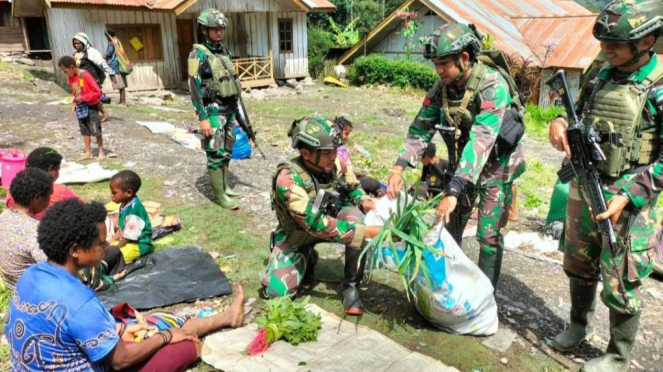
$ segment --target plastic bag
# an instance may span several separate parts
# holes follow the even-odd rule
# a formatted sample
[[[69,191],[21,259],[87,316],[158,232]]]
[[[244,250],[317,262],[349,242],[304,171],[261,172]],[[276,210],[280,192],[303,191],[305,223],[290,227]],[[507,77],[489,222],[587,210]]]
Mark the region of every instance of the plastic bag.
[[[248,138],[247,134],[243,131],[236,125],[234,129],[235,130],[236,138],[232,151],[231,158],[237,160],[245,159],[251,157],[252,151]]]

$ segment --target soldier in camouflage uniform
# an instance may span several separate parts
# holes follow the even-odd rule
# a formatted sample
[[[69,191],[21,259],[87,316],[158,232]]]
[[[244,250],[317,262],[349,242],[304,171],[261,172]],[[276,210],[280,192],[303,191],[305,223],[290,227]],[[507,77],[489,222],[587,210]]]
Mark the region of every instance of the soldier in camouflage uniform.
[[[339,190],[335,173],[336,148],[342,145],[341,134],[331,121],[317,116],[294,121],[288,134],[292,139],[294,148],[300,150],[300,156],[278,166],[273,179],[271,197],[279,224],[272,234],[272,252],[261,280],[266,297],[294,296],[304,281],[312,280],[318,255],[314,248],[317,243],[332,242],[346,245],[345,258],[343,301],[346,313],[359,316],[363,311],[357,287],[363,276],[365,257],[360,264],[359,257],[365,238],[372,238],[380,231],[380,227],[362,225],[363,214],[357,207],[365,212],[376,207],[357,185],[346,190]],[[337,215],[331,215],[321,208],[319,212],[313,211],[314,201],[320,190],[331,192],[336,188],[346,201]]]
[[[571,181],[562,246],[564,250],[564,269],[570,280],[571,304],[571,323],[568,330],[554,338],[553,345],[561,351],[571,350],[594,335],[594,318],[596,291],[600,279],[603,283],[602,300],[610,310],[610,339],[605,355],[586,363],[582,369],[587,372],[623,372],[628,370],[631,351],[635,340],[643,304],[640,289],[643,279],[651,273],[655,248],[658,244],[655,232],[655,208],[663,182],[663,154],[661,145],[663,132],[663,61],[659,61],[652,50],[656,40],[663,31],[663,3],[659,0],[620,0],[610,3],[599,15],[593,29],[593,36],[601,41],[601,47],[609,62],[588,73],[576,107],[579,116],[584,123],[595,126],[606,160],[598,163],[608,207],[606,212],[594,217],[598,220],[612,219],[619,249],[612,260],[610,250],[604,246],[584,194],[582,185],[576,180]],[[570,155],[566,134],[567,120],[561,116],[553,121],[549,129],[550,141],[557,149]]]
[[[481,36],[472,25],[446,24],[435,31],[426,44],[426,57],[431,58],[440,79],[428,93],[418,114],[410,126],[403,146],[388,181],[388,195],[394,199],[403,186],[401,173],[407,166],[415,167],[436,132],[435,125],[455,128],[459,163],[454,175],[443,191],[445,195],[438,207],[438,211],[448,222],[452,212],[460,213],[463,229],[469,218],[474,200],[479,196],[479,216],[477,237],[480,247],[479,266],[496,288],[499,278],[503,249],[503,239],[500,229],[506,226],[512,195],[512,184],[525,170],[523,147],[519,140],[511,147],[498,151],[496,143],[505,118],[516,120],[513,114],[517,98],[502,73],[478,60]],[[459,201],[458,197],[462,190],[470,190],[463,199]],[[455,209],[460,202],[459,210]]]
[[[188,81],[192,100],[200,125],[200,132],[206,137],[203,144],[207,157],[207,166],[218,204],[224,208],[231,209],[238,209],[238,203],[230,198],[242,197],[241,193],[234,190],[228,185],[228,169],[235,137],[234,130],[235,118],[240,115],[238,101],[241,89],[231,61],[232,55],[222,42],[227,24],[227,18],[220,12],[214,9],[209,9],[200,13],[196,23],[206,38],[206,44],[195,44],[189,56],[188,63]]]

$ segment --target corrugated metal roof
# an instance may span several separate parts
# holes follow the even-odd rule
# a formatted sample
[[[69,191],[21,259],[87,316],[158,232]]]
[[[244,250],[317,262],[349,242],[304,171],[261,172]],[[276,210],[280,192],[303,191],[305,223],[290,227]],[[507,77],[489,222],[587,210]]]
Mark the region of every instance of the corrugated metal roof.
[[[600,51],[600,43],[592,35],[592,30],[596,14],[580,16],[542,17],[534,17],[512,18],[513,22],[518,28],[529,46],[546,67],[552,67],[575,68],[584,70],[589,67]],[[549,50],[547,59],[545,55],[548,48]]]
[[[71,4],[90,5],[107,6],[130,7],[145,7],[150,9],[167,10],[172,10],[186,0],[50,0],[51,4]]]
[[[310,8],[310,11],[317,11],[336,10],[336,6],[327,0],[301,0],[306,6]]]
[[[542,17],[580,15],[592,15],[590,11],[570,0],[461,0],[416,0],[411,7],[420,2],[449,22],[467,23],[474,23],[481,32],[490,34],[495,39],[496,47],[503,50],[507,54],[516,54],[525,58],[529,58],[534,65],[541,65],[536,51],[533,51],[528,42],[514,23],[514,17]],[[343,63],[354,58],[364,47],[369,48],[376,42],[368,39],[384,37],[386,32],[398,26],[399,22],[395,22],[391,19],[386,19],[376,27],[380,32],[369,32],[368,38],[364,38],[358,45],[339,58],[339,62]],[[574,35],[571,40],[578,39]],[[578,49],[578,55],[583,51]],[[412,2],[407,0],[404,4]]]

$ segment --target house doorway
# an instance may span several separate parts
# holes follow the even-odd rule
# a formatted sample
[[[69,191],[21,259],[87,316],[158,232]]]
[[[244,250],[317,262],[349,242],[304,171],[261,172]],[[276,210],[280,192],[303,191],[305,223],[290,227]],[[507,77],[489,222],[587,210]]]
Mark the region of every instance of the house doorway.
[[[182,78],[183,79],[188,79],[188,57],[192,49],[192,47],[195,42],[195,28],[194,21],[189,19],[178,19],[176,22],[178,42],[178,48]]]

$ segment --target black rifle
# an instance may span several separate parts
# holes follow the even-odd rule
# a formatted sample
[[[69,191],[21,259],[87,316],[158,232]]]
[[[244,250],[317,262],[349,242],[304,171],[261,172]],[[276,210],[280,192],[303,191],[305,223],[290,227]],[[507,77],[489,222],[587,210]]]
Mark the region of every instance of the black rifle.
[[[334,189],[330,192],[320,189],[317,193],[316,198],[312,206],[312,212],[314,216],[320,212],[335,217],[336,217],[343,207],[349,204],[348,195],[356,188],[338,180],[334,182]]]
[[[443,139],[447,148],[448,158],[448,163],[446,171],[444,174],[437,174],[441,169],[436,165],[430,168],[436,175],[439,178],[448,182],[453,178],[459,162],[456,134],[456,128],[439,125],[435,125],[435,129],[439,132]],[[462,224],[462,212],[460,207],[461,201],[467,198],[466,191],[464,188],[460,193],[457,199],[458,200],[458,204],[455,210],[451,213],[449,225],[447,229],[458,245],[461,246],[464,227]]]
[[[562,101],[570,123],[566,130],[571,156],[570,162],[559,170],[557,174],[561,181],[565,183],[577,178],[587,198],[593,214],[597,215],[603,213],[608,209],[600,181],[600,174],[597,167],[598,163],[606,158],[597,141],[598,135],[593,125],[586,125],[578,118],[565,75],[564,70],[559,70],[545,83],[558,94]],[[596,221],[602,240],[603,245],[609,249],[610,255],[620,286],[620,292],[626,302],[627,300],[624,284],[615,261],[615,256],[620,250],[617,243],[617,239],[610,218],[600,221]]]

